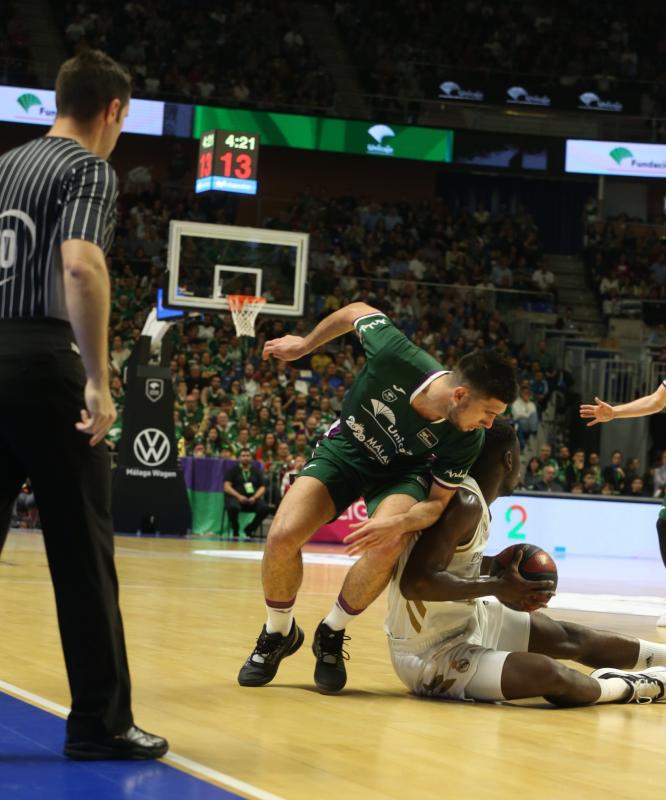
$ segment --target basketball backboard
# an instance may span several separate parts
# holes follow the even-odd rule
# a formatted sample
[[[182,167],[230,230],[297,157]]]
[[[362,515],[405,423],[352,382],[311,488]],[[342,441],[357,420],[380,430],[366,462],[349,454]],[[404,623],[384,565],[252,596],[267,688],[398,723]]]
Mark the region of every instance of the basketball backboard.
[[[172,220],[170,224],[167,267],[169,272],[167,304],[175,307],[220,311],[228,309],[226,294],[262,295],[268,299],[262,312],[280,316],[302,316],[304,308],[309,238],[309,234],[287,231]]]

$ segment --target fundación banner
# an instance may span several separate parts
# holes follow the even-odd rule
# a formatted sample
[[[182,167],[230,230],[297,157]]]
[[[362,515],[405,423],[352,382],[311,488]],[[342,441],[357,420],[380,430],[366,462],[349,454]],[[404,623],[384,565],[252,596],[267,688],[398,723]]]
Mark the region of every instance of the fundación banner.
[[[569,173],[628,176],[651,178],[666,178],[666,145],[627,142],[569,139],[566,143],[565,171]]]
[[[0,121],[24,124],[52,125],[56,115],[55,92],[51,90],[8,86],[0,86]],[[163,132],[164,114],[164,102],[158,101],[131,99],[128,115],[122,130],[127,133],[161,136]]]

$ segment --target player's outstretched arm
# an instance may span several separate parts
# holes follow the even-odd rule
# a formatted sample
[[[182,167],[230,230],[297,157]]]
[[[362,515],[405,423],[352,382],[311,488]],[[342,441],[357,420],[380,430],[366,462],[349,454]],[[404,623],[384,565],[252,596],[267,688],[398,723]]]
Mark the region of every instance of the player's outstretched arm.
[[[666,407],[666,387],[662,384],[654,393],[637,399],[628,403],[612,406],[595,396],[595,405],[589,404],[580,406],[580,418],[591,420],[587,423],[588,427],[615,419],[638,417],[660,412]]]
[[[382,313],[377,309],[364,303],[356,302],[343,307],[323,319],[307,336],[303,337],[288,335],[266,342],[263,351],[263,358],[273,357],[285,361],[293,361],[306,355],[322,345],[352,330],[354,321],[362,316],[374,313]]]
[[[462,578],[447,571],[456,549],[471,539],[482,516],[481,505],[476,495],[460,490],[439,520],[424,532],[414,547],[403,572],[400,585],[402,595],[409,600],[436,601],[459,601],[494,595],[500,600],[519,606],[529,606],[539,601],[538,594],[552,591],[553,585],[551,581],[534,582],[525,580],[518,571],[518,565],[523,554],[518,551],[511,566],[501,575],[496,577]]]

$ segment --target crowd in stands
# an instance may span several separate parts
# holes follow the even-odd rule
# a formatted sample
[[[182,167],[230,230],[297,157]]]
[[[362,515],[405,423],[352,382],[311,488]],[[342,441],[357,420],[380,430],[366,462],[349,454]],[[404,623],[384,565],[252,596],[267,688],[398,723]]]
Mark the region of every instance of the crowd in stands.
[[[3,4],[3,24],[0,30],[0,84],[18,85],[27,86],[36,85],[36,79],[30,51],[31,43],[30,33],[22,17],[16,13],[16,3],[9,0]]]
[[[603,314],[606,319],[611,316],[634,316],[642,318],[648,325],[666,324],[666,224],[647,225],[633,221],[624,215],[620,219],[602,223],[592,223],[587,226],[583,254],[590,286],[594,288]]]
[[[450,368],[467,352],[494,347],[514,358],[540,414],[552,392],[566,388],[567,375],[558,368],[542,342],[534,353],[512,343],[510,331],[502,317],[502,288],[535,288],[533,276],[545,270],[535,224],[524,210],[495,217],[484,209],[454,214],[442,202],[382,204],[370,198],[326,197],[306,191],[278,218],[265,220],[265,226],[285,226],[311,233],[309,321],[296,320],[293,332],[305,332],[316,320],[351,301],[362,300],[386,311],[405,333]],[[246,446],[274,480],[269,499],[281,497],[284,477],[297,455],[308,456],[314,443],[337,417],[345,390],[365,362],[361,348],[352,336],[294,364],[261,361],[262,342],[286,332],[285,320],[260,315],[253,347],[245,353],[227,315],[207,314],[201,319],[174,326],[175,350],[171,367],[176,397],[175,427],[181,455],[235,458]],[[158,185],[126,183],[121,199],[117,236],[110,258],[113,290],[109,354],[115,371],[111,389],[120,414],[107,440],[114,450],[121,435],[124,398],[123,366],[140,334],[164,268],[169,218],[229,222],[234,211],[214,198],[181,196],[170,204]],[[525,302],[526,294],[509,294],[513,302]]]
[[[535,224],[525,211],[494,216],[482,208],[454,213],[438,200],[419,203],[380,203],[370,198],[324,197],[309,191],[296,198],[279,218],[264,220],[266,226],[284,226],[310,232],[310,306],[305,319],[289,320],[260,315],[256,338],[248,349],[238,338],[228,314],[208,314],[173,326],[175,348],[170,366],[175,396],[174,425],[181,456],[237,458],[245,447],[264,470],[269,482],[268,503],[274,506],[288,487],[290,475],[339,414],[345,391],[365,362],[357,337],[349,335],[292,364],[261,360],[263,343],[288,331],[304,335],[318,319],[349,302],[360,299],[386,311],[410,338],[452,369],[463,354],[492,347],[512,358],[520,377],[520,395],[509,410],[523,446],[536,432],[540,417],[554,394],[568,399],[573,378],[556,362],[543,340],[531,351],[526,345],[512,341],[500,289],[534,286],[534,274],[545,271]],[[169,218],[231,223],[234,209],[218,198],[177,195],[174,201],[156,183],[123,182],[116,239],[109,260],[112,283],[110,358],[114,371],[111,389],[119,414],[106,442],[115,451],[122,432],[124,400],[123,367],[140,333],[164,271]],[[531,464],[524,480],[528,488],[541,481],[577,491],[579,482],[587,489],[584,472],[595,465],[591,456],[580,466],[578,454],[564,458],[554,463]],[[600,493],[607,482],[615,493],[632,487],[629,481],[603,481],[596,476],[594,486]],[[523,291],[508,295],[523,303],[528,295]]]
[[[300,107],[324,113],[333,107],[334,89],[331,77],[305,41],[300,26],[297,4],[288,0],[242,0],[222,4],[209,0],[187,3],[177,0],[142,0],[138,2],[116,3],[111,0],[93,3],[71,0],[59,4],[55,16],[61,23],[63,37],[71,55],[87,47],[100,48],[128,67],[133,75],[136,96],[158,97],[202,104],[296,110]]]
[[[598,91],[609,92],[618,81],[650,81],[649,96],[656,113],[662,113],[666,96],[663,88],[666,9],[650,6],[650,23],[632,6],[618,0],[582,5],[572,0],[565,0],[555,5],[539,1],[494,3],[483,0],[466,0],[462,3],[434,4],[404,0],[388,4],[379,0],[353,3],[348,0],[334,0],[331,5],[342,38],[349,52],[355,54],[358,73],[368,93],[398,97],[432,97],[438,82],[438,65],[463,70],[538,75],[556,85],[572,85],[582,77],[594,78]]]
[[[639,459],[631,456],[625,460],[619,450],[614,451],[608,464],[602,465],[599,454],[595,452],[586,453],[583,449],[570,450],[569,446],[561,445],[555,457],[551,445],[545,444],[540,448],[539,455],[530,459],[526,466],[522,483],[525,490],[593,495],[636,497],[664,497],[666,488],[666,450],[661,454],[659,464],[646,471],[641,470]]]

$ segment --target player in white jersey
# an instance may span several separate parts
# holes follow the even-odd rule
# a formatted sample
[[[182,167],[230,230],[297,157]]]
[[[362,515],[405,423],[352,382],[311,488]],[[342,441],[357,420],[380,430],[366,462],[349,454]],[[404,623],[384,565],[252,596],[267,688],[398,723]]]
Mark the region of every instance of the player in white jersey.
[[[487,433],[484,447],[468,476],[438,522],[413,540],[401,555],[389,589],[389,612],[385,624],[394,670],[410,691],[425,696],[496,701],[542,696],[556,705],[569,706],[606,702],[666,702],[666,645],[556,620],[541,612],[514,611],[502,603],[531,608],[553,590],[551,581],[525,581],[518,571],[520,553],[508,569],[497,577],[488,577],[492,558],[483,556],[490,524],[489,504],[498,496],[511,494],[519,482],[519,447],[513,428],[507,420],[498,419]],[[590,676],[565,666],[555,659],[570,659],[596,669]],[[493,595],[502,602],[496,603],[481,599]]]

